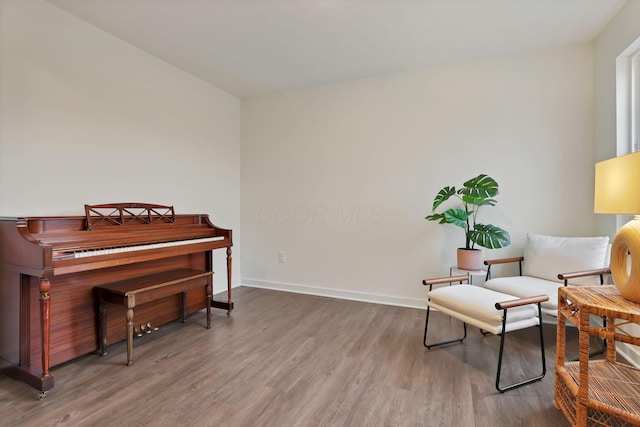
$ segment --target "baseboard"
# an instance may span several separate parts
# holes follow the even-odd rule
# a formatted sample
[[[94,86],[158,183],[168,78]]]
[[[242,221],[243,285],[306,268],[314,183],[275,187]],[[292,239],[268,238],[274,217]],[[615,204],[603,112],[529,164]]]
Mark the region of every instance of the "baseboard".
[[[242,286],[275,290],[304,294],[328,297],[357,301],[389,305],[413,308],[425,309],[426,303],[424,299],[414,298],[395,297],[395,296],[352,291],[348,291],[331,288],[326,288],[295,284],[266,281],[242,278]]]
[[[216,281],[215,274],[214,275],[214,280],[212,292],[214,297],[217,295],[224,293],[226,294],[227,290],[226,278],[222,281]],[[238,279],[232,279],[232,283],[231,285],[232,289],[237,287],[242,286],[242,285]]]

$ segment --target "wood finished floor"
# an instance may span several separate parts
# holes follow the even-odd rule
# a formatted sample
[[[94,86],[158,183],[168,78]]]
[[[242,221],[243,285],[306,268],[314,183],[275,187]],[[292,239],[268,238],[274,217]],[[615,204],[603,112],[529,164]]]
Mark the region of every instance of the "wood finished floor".
[[[204,312],[191,315],[185,324],[173,323],[134,341],[134,366],[126,367],[126,343],[110,345],[108,356],[88,355],[53,369],[56,386],[42,402],[37,400],[38,391],[0,374],[0,426],[433,426],[568,426],[561,412],[553,407],[553,383],[555,344],[555,326],[545,326],[548,371],[543,381],[500,395],[494,387],[499,337],[483,335],[471,326],[466,342],[429,350],[421,346],[425,311],[243,287],[234,290],[235,309],[229,318],[223,310],[214,310],[212,330],[206,330]],[[506,382],[526,369],[535,374],[539,368],[535,330],[514,332],[507,335],[504,375]],[[433,313],[433,338],[461,331],[461,324],[440,313]]]

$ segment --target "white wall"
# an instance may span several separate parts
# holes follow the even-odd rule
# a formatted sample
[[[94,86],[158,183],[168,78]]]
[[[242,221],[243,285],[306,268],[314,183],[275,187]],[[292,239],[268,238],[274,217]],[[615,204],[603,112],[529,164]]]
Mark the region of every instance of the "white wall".
[[[630,0],[603,30],[594,43],[594,87],[595,109],[595,149],[596,161],[601,161],[628,152],[629,147],[621,147],[617,145],[616,124],[616,58],[632,43],[640,37],[640,0]],[[625,219],[621,216],[617,222],[615,215],[597,215],[596,228],[598,233],[614,236],[620,223],[624,223]],[[640,366],[640,351],[637,346],[622,345],[617,348],[627,359]],[[640,327],[636,326],[629,331],[635,335],[640,335]]]
[[[592,44],[584,44],[553,50],[473,61],[377,78],[287,92],[242,100],[242,174],[243,284],[410,305],[423,306],[425,292],[420,283],[423,278],[448,274],[450,265],[455,264],[455,248],[464,244],[462,230],[426,221],[434,195],[445,185],[457,185],[481,172],[493,176],[501,186],[498,206],[481,211],[484,221],[504,227],[511,232],[513,245],[502,250],[485,251],[485,258],[521,254],[526,233],[533,232],[573,236],[593,234],[593,113]],[[286,263],[278,262],[278,251],[286,251]]]
[[[240,100],[102,31],[43,1],[2,0],[0,8],[0,216],[83,215],[84,203],[143,202],[174,205],[177,213],[208,213],[216,225],[240,231]],[[226,287],[224,254],[216,257],[216,293]],[[234,251],[237,279],[239,275],[239,251]]]

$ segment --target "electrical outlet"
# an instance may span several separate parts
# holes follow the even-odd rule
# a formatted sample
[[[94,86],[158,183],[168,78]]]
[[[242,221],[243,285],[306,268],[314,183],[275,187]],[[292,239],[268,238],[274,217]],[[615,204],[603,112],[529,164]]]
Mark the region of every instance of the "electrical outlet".
[[[280,251],[278,254],[278,259],[279,263],[285,263],[286,261],[286,253],[284,251]]]

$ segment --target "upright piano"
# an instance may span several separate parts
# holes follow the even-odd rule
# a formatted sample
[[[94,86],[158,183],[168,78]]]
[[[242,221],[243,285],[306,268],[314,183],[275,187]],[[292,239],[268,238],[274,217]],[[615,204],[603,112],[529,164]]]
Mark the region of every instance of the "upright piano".
[[[0,218],[0,367],[4,373],[41,391],[43,395],[53,387],[52,367],[96,350],[99,346],[97,312],[93,291],[94,286],[183,269],[211,272],[213,267],[212,250],[226,248],[227,268],[227,299],[210,302],[213,307],[231,310],[232,231],[213,225],[206,214],[175,214],[173,206],[139,203],[117,203],[98,205],[85,205],[85,216],[33,217]],[[145,324],[160,325],[180,318],[182,314],[182,299],[178,294],[153,303],[136,307],[136,318]],[[206,286],[211,286],[211,275],[203,275],[203,286],[186,293],[187,314],[206,308]],[[125,309],[114,305],[107,321],[109,344],[126,338],[122,321]]]

